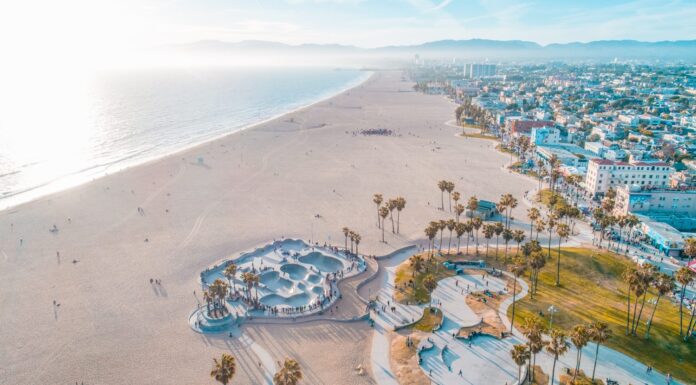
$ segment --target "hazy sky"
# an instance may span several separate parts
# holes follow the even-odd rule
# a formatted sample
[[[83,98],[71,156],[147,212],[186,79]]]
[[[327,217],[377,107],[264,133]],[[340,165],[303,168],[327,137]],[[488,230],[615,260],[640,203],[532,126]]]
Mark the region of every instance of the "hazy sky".
[[[696,39],[696,0],[357,0],[42,0],[2,1],[0,7],[0,40],[4,49],[22,56],[48,52],[60,56],[88,51],[83,59],[88,60],[126,50],[145,48],[153,45],[188,42],[206,39],[233,41],[257,39],[296,43],[306,42],[351,44],[366,47],[397,44],[410,44],[439,39],[459,39],[476,38],[529,40],[542,43],[615,39],[661,40]]]

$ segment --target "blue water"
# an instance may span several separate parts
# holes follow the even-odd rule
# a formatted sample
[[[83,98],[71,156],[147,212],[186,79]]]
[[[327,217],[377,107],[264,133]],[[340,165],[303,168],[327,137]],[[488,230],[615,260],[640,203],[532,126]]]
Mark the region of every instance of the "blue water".
[[[0,209],[29,200],[41,195],[73,186],[94,178],[236,131],[253,124],[318,101],[358,84],[369,76],[367,72],[352,70],[285,68],[252,69],[248,68],[212,69],[159,69],[102,72],[79,82],[79,87],[68,82],[59,86],[46,85],[32,90],[26,99],[17,98],[13,100],[27,105],[11,106],[9,119],[0,121]],[[13,120],[11,111],[18,111]]]

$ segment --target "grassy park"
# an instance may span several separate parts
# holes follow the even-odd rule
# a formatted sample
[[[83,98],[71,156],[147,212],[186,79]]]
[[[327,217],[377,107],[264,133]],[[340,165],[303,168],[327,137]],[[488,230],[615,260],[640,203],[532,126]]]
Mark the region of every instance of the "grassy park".
[[[419,271],[414,272],[414,266],[411,265],[410,260],[404,262],[397,268],[395,282],[396,289],[394,298],[401,303],[428,303],[430,300],[430,292],[424,284],[424,280],[427,276],[431,275],[436,282],[454,275],[454,271],[445,269],[441,263],[448,259],[439,253],[435,252],[431,259],[426,253],[421,254],[423,265]]]
[[[570,331],[574,325],[596,321],[601,321],[608,324],[613,333],[607,345],[665,373],[670,373],[677,379],[685,380],[696,378],[696,344],[692,341],[686,343],[679,337],[679,317],[678,304],[672,302],[666,297],[661,300],[654,317],[649,339],[645,339],[646,324],[653,307],[649,300],[655,297],[655,293],[650,291],[636,336],[626,336],[626,301],[627,289],[621,277],[625,268],[633,263],[625,258],[609,252],[578,248],[563,248],[561,260],[561,287],[555,287],[555,264],[549,262],[539,275],[538,292],[533,300],[529,295],[518,302],[515,321],[518,326],[524,317],[543,314],[544,320],[551,321],[547,310],[552,304],[559,310],[553,317],[553,326]],[[512,315],[509,309],[508,316]]]

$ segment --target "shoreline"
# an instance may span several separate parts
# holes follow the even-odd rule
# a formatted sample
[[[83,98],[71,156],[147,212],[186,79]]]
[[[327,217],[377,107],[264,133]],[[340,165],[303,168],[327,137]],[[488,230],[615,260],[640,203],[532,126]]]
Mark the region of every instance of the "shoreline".
[[[299,112],[320,103],[325,102],[360,86],[372,79],[376,70],[358,70],[363,73],[355,79],[339,89],[326,95],[308,103],[255,122],[240,126],[232,131],[221,134],[193,143],[188,144],[183,147],[165,153],[142,158],[132,164],[126,161],[127,157],[107,165],[102,170],[92,174],[82,175],[85,171],[105,165],[93,165],[73,173],[57,177],[33,187],[10,193],[0,198],[0,212],[19,208],[26,204],[55,194],[59,194],[106,177],[115,174],[165,159],[172,156],[197,148],[239,133],[247,131],[282,118],[287,115]],[[69,182],[72,178],[79,178],[74,183]],[[122,163],[120,167],[113,167],[120,163]],[[35,195],[30,193],[38,191]]]

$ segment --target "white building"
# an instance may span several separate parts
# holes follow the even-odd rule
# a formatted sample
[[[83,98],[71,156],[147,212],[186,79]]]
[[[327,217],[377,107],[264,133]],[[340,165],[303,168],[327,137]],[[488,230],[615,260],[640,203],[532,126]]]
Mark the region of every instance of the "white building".
[[[620,161],[615,161],[603,159],[593,159],[589,161],[585,182],[586,191],[594,197],[602,195],[610,188],[616,189],[621,186],[631,186],[635,185],[643,187],[657,187],[664,188],[669,186],[670,176],[676,171],[669,164],[662,162],[640,162],[628,163]]]
[[[554,127],[533,127],[531,133],[531,142],[537,145],[541,145],[556,144],[561,142],[560,130]]]

